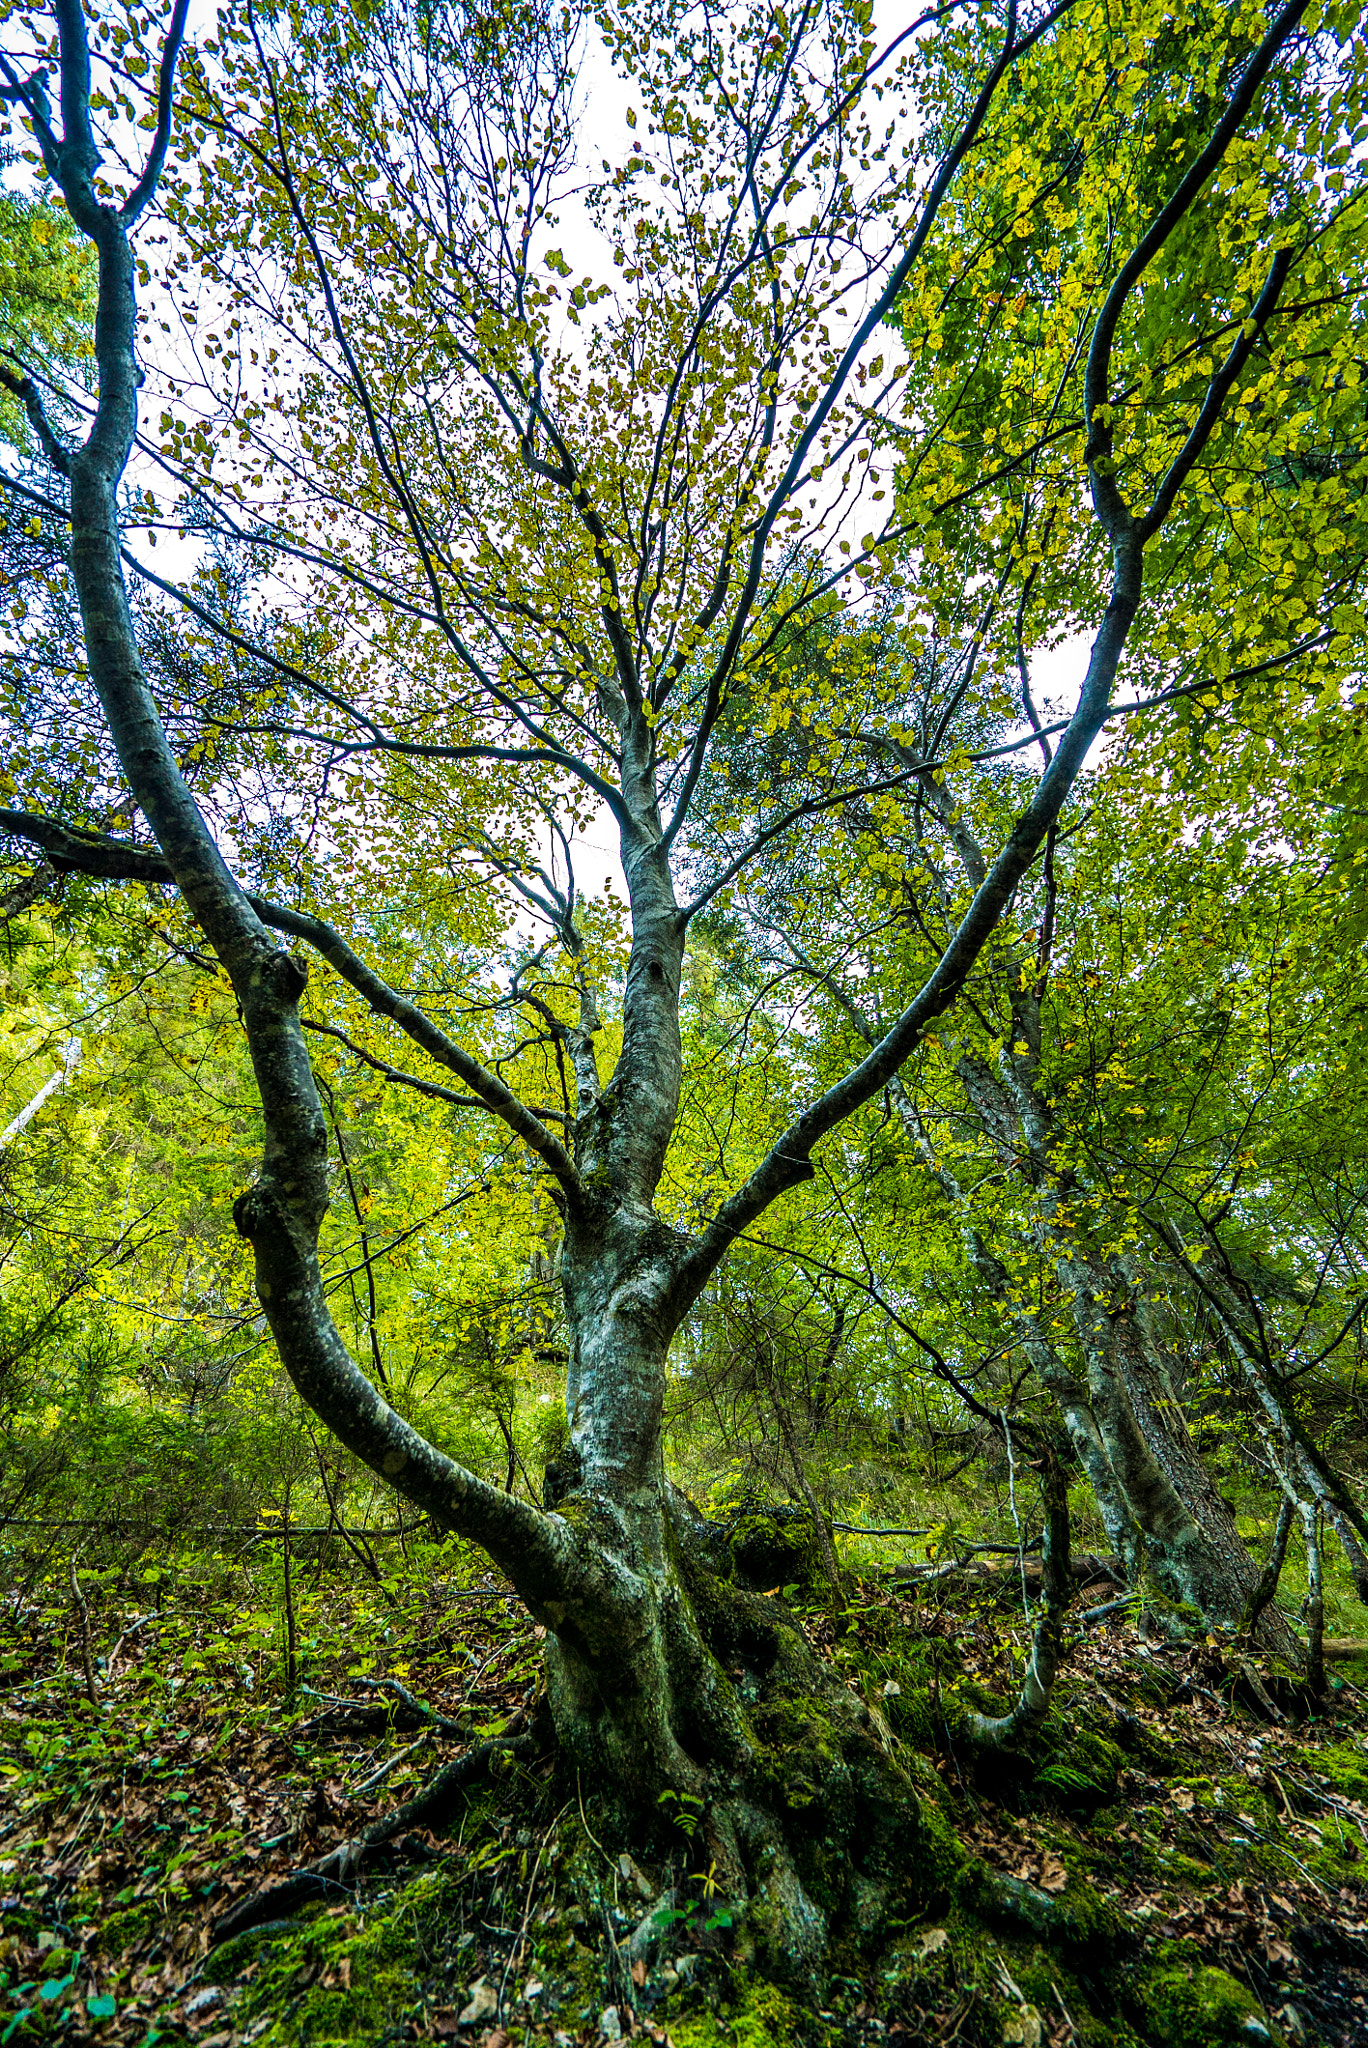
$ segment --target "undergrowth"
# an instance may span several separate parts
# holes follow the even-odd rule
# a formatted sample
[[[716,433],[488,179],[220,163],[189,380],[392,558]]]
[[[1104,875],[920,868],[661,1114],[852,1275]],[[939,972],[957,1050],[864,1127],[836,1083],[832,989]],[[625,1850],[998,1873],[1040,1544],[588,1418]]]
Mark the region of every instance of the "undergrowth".
[[[565,2048],[632,2035],[681,2048],[834,2048],[838,2043],[956,2042],[970,2048],[1323,2042],[1353,2048],[1368,2040],[1368,1774],[1357,1666],[1340,1665],[1327,1698],[1312,1701],[1290,1676],[1251,1677],[1227,1642],[1175,1647],[1146,1639],[1127,1616],[1079,1632],[1043,1738],[1027,1760],[977,1761],[962,1736],[967,1710],[1000,1711],[1013,1694],[1026,1644],[1019,1586],[860,1584],[844,1617],[815,1607],[805,1620],[826,1655],[881,1714],[919,1790],[925,1912],[886,1928],[872,1952],[836,1947],[822,2005],[756,1975],[743,1911],[717,1893],[690,1815],[675,1816],[674,1849],[651,1856],[608,1835],[592,1793],[536,1741],[456,1800],[438,1828],[415,1827],[320,1897],[222,1941],[221,1924],[245,1898],[356,1836],[461,1749],[511,1722],[536,1730],[539,1643],[521,1605],[459,1548],[411,1539],[375,1582],[322,1555],[296,1575],[285,1615],[278,1557],[181,1552],[156,1565],[78,1572],[83,1613],[57,1566],[37,1567],[8,1597],[1,1697],[4,1813],[0,1820],[0,2048],[11,2042],[274,2044],[450,2040],[488,2048]],[[415,1701],[460,1725],[462,1736],[424,1723]]]

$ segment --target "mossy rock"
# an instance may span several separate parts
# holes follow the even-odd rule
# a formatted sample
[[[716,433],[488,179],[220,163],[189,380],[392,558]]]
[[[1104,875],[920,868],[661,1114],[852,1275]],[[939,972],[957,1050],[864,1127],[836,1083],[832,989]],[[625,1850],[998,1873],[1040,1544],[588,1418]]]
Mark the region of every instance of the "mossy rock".
[[[1159,2048],[1256,2048],[1279,2040],[1250,1991],[1223,1969],[1202,1964],[1194,1957],[1181,1959],[1170,1957],[1147,1975],[1138,1990],[1149,2033]]]

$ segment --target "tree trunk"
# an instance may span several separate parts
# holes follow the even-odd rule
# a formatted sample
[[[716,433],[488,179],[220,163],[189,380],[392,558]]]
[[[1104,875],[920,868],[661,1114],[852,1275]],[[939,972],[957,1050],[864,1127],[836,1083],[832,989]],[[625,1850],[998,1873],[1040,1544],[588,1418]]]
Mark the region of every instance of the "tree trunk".
[[[908,1867],[907,1839],[918,1812],[912,1787],[890,1757],[875,1716],[822,1664],[781,1602],[743,1584],[726,1544],[668,1487],[663,1469],[661,1398],[670,1328],[663,1310],[680,1242],[648,1210],[605,1199],[569,1215],[561,1268],[571,1335],[569,1395],[574,1481],[555,1511],[598,1560],[581,1593],[541,1600],[534,1609],[548,1626],[546,1667],[551,1710],[560,1744],[585,1786],[606,1798],[622,1828],[668,1835],[677,1818],[697,1814],[720,1887],[746,1907],[746,1922],[768,1968],[812,1980],[833,1922],[872,1928]]]
[[[1208,1619],[1237,1625],[1244,1616],[1259,1572],[1197,1451],[1128,1276],[1112,1262],[1099,1266],[1079,1258],[1060,1268],[1076,1287],[1072,1313],[1088,1358],[1095,1410],[1108,1412],[1112,1457],[1145,1535],[1150,1564],[1170,1598],[1198,1609]],[[1259,1626],[1268,1646],[1288,1656],[1296,1650],[1276,1611],[1269,1610]]]
[[[943,1192],[960,1215],[960,1237],[972,1266],[992,1300],[1006,1308],[1017,1331],[1022,1350],[1041,1383],[1055,1401],[1077,1459],[1091,1487],[1110,1544],[1131,1582],[1138,1583],[1143,1571],[1145,1536],[1118,1477],[1087,1391],[1062,1360],[1039,1315],[1014,1301],[1007,1270],[967,1214],[965,1191],[931,1147],[900,1077],[891,1091],[905,1129]]]
[[[1068,1218],[1073,1182],[1053,1165],[1050,1110],[1033,1085],[1028,1057],[1004,1055],[1003,1079],[972,1055],[959,1061],[960,1080],[988,1138],[1015,1155],[1033,1189],[1035,1249],[1053,1265],[1066,1296],[1087,1383],[1087,1399],[1048,1341],[1027,1352],[1063,1413],[1095,1492],[1104,1523],[1130,1578],[1212,1621],[1238,1626],[1248,1609],[1259,1573],[1194,1445],[1134,1277],[1117,1258],[1082,1241]],[[1264,1646],[1287,1658],[1298,1658],[1297,1646],[1280,1610],[1269,1605],[1257,1624]]]

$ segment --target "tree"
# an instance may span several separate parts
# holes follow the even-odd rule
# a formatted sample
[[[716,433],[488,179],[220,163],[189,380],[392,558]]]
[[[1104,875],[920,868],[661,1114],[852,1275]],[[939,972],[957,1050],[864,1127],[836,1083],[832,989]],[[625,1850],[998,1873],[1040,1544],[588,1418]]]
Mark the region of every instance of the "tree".
[[[150,843],[12,809],[0,821],[61,866],[177,888],[233,985],[262,1102],[262,1170],[234,1209],[278,1352],[304,1400],[371,1469],[499,1562],[545,1629],[550,1709],[566,1755],[630,1817],[699,1799],[719,1883],[749,1903],[762,1948],[791,1972],[813,1969],[832,1915],[872,1927],[901,1882],[911,1792],[866,1711],[828,1675],[783,1611],[717,1576],[715,1545],[665,1483],[660,1435],[669,1341],[740,1233],[813,1176],[816,1148],[878,1095],[962,990],[1047,844],[1110,708],[1123,654],[1184,488],[1217,433],[1263,442],[1241,406],[1253,375],[1271,412],[1281,385],[1268,340],[1291,281],[1319,260],[1322,155],[1360,90],[1339,24],[1307,30],[1305,4],[1185,26],[1183,57],[1218,80],[1208,120],[1134,197],[1123,240],[1093,239],[1097,298],[1066,352],[1088,356],[1080,405],[1025,425],[1032,450],[1070,449],[1072,538],[1101,594],[1079,702],[911,997],[873,1048],[766,1131],[728,1189],[670,1221],[656,1210],[681,1098],[680,994],[689,924],[759,849],[827,804],[778,802],[707,885],[680,899],[708,755],[729,700],[784,715],[786,652],[812,615],[869,582],[922,588],[933,613],[951,560],[977,584],[995,472],[966,477],[960,391],[938,377],[937,266],[959,262],[949,209],[1033,61],[1127,117],[1167,10],[1134,8],[1117,28],[1078,3],[989,23],[932,13],[877,56],[865,6],[799,12],[636,7],[605,16],[605,36],[645,110],[647,137],[590,195],[622,283],[574,285],[553,328],[564,255],[545,246],[572,158],[570,100],[583,24],[571,9],[229,15],[174,86],[186,7],[178,0],[152,74],[140,16],[107,32],[115,104],[145,89],[151,148],[119,190],[100,175],[88,28],[77,0],[55,0],[59,111],[47,101],[44,49],[15,44],[2,80],[99,264],[98,405],[84,441],[56,431],[34,378],[6,373],[69,496],[72,568],[93,687]],[[329,1200],[328,1130],[299,1013],[309,974],[289,937],[460,1085],[388,1072],[499,1120],[532,1155],[559,1210],[575,1488],[550,1515],[458,1467],[393,1408],[345,1349],[321,1286],[316,1247]],[[159,451],[218,523],[286,560],[317,633],[246,638],[274,693],[245,691],[235,729],[254,738],[283,823],[258,866],[304,882],[292,905],[240,884],[189,789],[146,680],[125,579],[120,484],[138,433],[134,233],[163,176],[179,111],[171,275],[201,271],[222,314],[199,360],[262,373],[218,438],[175,391]],[[554,1106],[533,1105],[365,959],[375,910],[344,887],[393,858],[418,908],[424,866],[453,851],[518,892],[549,928],[548,949],[509,982],[505,1014],[534,1017]],[[629,892],[630,951],[619,992],[598,986],[569,854],[587,804],[612,815]],[[821,496],[820,532],[867,504],[871,530],[840,571],[799,543]],[[912,375],[888,375],[886,317],[917,293],[926,315]],[[840,796],[873,803],[909,775],[855,745]],[[843,757],[840,710],[869,679],[858,669],[810,712]],[[289,824],[309,780],[336,833],[322,850]],[[1132,367],[1159,325],[1173,347],[1136,394]],[[605,1079],[595,1052],[615,993],[622,1049]],[[1048,209],[1007,156],[993,188]],[[1104,218],[1111,160],[1092,159],[1089,206]],[[192,592],[200,627],[242,631]]]

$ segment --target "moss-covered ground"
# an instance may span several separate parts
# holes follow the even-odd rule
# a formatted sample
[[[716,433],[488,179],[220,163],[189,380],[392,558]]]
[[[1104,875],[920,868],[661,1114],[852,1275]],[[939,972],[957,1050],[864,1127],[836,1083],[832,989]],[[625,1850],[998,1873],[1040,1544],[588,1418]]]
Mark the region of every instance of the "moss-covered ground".
[[[215,1925],[242,1898],[323,1854],[412,1792],[462,1741],[418,1724],[385,1678],[481,1734],[536,1704],[538,1643],[517,1602],[446,1549],[421,1563],[422,1595],[398,1600],[327,1579],[296,1633],[296,1691],[285,1700],[271,1643],[246,1648],[207,1568],[190,1562],[155,1589],[125,1585],[94,1605],[97,1705],[88,1701],[70,1613],[33,1595],[10,1608],[0,1849],[0,2041],[198,2042],[209,2048],[445,2040],[482,2048],[577,2048],[622,2035],[693,2048],[940,2042],[990,2048],[1368,2044],[1368,1758],[1359,1667],[1338,1663],[1328,1696],[1313,1702],[1287,1676],[1250,1674],[1228,1644],[1165,1645],[1123,1616],[1080,1630],[1044,1736],[1029,1759],[982,1763],[963,1740],[965,1710],[1002,1708],[1012,1694],[1026,1638],[1017,1591],[942,1583],[936,1595],[869,1580],[842,1621],[814,1607],[809,1630],[847,1682],[881,1712],[918,1793],[908,1826],[912,1909],[863,1949],[838,1938],[819,1997],[767,1982],[753,1969],[745,1917],[716,1894],[692,1817],[648,1845],[614,1838],[589,1787],[534,1745],[455,1803],[439,1827],[410,1831],[332,1893],[222,1942]]]

